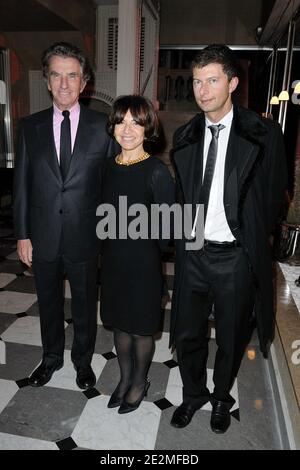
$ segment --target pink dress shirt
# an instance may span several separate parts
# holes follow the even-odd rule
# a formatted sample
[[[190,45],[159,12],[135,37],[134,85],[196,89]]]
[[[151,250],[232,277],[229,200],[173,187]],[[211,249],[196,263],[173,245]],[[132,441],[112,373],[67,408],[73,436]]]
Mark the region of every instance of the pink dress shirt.
[[[60,149],[60,140],[61,124],[64,118],[60,109],[53,103],[53,126],[54,138],[58,161],[59,163]],[[78,102],[70,109],[69,108],[70,114],[71,136],[72,153],[73,151],[79,121],[80,113],[80,106]]]

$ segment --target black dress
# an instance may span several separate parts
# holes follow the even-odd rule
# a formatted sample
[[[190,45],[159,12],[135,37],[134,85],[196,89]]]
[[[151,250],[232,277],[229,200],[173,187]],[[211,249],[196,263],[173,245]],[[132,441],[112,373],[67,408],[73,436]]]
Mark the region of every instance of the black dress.
[[[151,335],[161,329],[161,310],[162,282],[161,249],[163,245],[167,244],[166,240],[136,239],[119,239],[118,234],[119,223],[117,225],[116,239],[107,239],[102,242],[101,257],[101,284],[100,313],[103,324],[132,334],[145,335]],[[149,211],[151,204],[173,204],[175,200],[173,180],[167,168],[158,158],[152,156],[147,159],[129,166],[117,164],[113,158],[108,161],[103,183],[103,203],[110,204],[115,208],[118,222],[119,212],[119,196],[127,196],[127,205],[128,209],[132,204],[144,204]],[[126,229],[137,217],[138,213],[133,216],[129,216],[125,219]],[[124,219],[127,210],[120,207],[120,212]]]

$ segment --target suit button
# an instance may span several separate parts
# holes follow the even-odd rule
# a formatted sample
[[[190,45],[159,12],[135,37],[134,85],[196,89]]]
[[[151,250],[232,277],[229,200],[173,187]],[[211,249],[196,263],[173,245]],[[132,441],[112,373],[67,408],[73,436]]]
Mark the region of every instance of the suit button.
[[[62,187],[61,192],[65,192],[66,188],[65,190],[65,187]]]
[[[62,214],[63,212],[62,208],[61,210],[60,208],[59,213]]]

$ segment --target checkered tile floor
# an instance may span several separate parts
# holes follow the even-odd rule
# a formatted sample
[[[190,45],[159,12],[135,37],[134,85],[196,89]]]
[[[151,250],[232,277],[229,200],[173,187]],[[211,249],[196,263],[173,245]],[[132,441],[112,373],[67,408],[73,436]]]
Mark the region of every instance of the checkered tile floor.
[[[108,409],[106,405],[118,381],[118,366],[111,332],[105,329],[98,318],[98,335],[92,365],[97,377],[96,387],[84,393],[76,387],[75,372],[69,355],[72,339],[72,323],[70,311],[70,290],[66,281],[65,324],[66,349],[63,368],[55,373],[48,385],[37,389],[28,386],[28,377],[40,362],[42,352],[39,325],[39,314],[33,275],[17,260],[14,240],[10,230],[0,226],[0,435],[0,449],[70,449],[141,450],[161,449],[171,450],[208,449],[281,449],[272,392],[267,376],[265,364],[259,352],[256,336],[252,341],[245,356],[238,379],[235,383],[232,392],[236,400],[232,413],[232,424],[226,435],[215,435],[210,429],[210,404],[197,412],[189,426],[180,430],[171,427],[169,423],[176,406],[181,403],[181,381],[175,354],[168,349],[168,334],[174,265],[170,262],[164,263],[168,293],[165,298],[165,317],[163,333],[156,338],[156,349],[153,362],[149,372],[151,384],[148,395],[137,411],[120,416],[115,409]],[[216,347],[212,325],[208,369],[208,387],[212,389],[212,370]]]

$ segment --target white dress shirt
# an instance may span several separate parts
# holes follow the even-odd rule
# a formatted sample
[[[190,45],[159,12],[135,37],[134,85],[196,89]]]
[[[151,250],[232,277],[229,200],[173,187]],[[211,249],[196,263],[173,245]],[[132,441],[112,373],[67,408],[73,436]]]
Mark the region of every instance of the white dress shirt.
[[[204,233],[204,238],[208,240],[221,242],[226,241],[230,242],[235,240],[227,222],[224,206],[224,184],[225,162],[228,143],[233,117],[233,107],[230,112],[222,118],[220,122],[216,123],[212,123],[206,117],[206,122],[203,157],[203,175],[204,177],[205,168],[209,146],[212,138],[212,134],[208,126],[213,125],[222,124],[226,127],[219,132],[217,158],[211,187]]]

